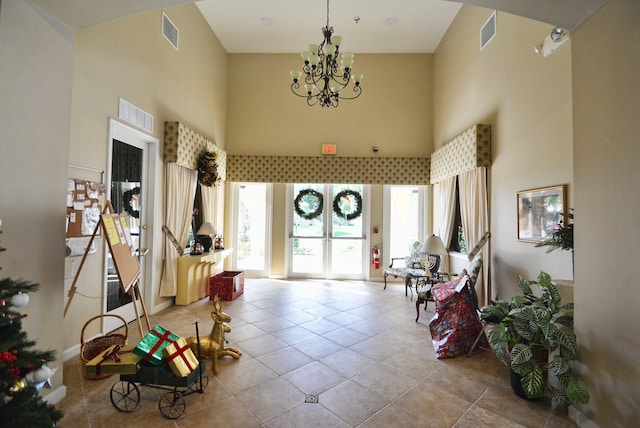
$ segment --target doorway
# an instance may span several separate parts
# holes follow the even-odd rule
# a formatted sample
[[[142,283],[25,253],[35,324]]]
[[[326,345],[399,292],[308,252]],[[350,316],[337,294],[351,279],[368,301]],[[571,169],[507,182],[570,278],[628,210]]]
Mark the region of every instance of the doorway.
[[[232,183],[232,211],[235,217],[232,222],[231,235],[233,239],[232,247],[237,250],[232,253],[232,264],[235,270],[241,270],[245,272],[245,276],[252,277],[269,277],[271,228],[272,185],[267,183]]]
[[[384,240],[385,244],[383,264],[389,267],[392,257],[404,257],[409,254],[409,247],[414,241],[423,242],[427,232],[427,207],[426,203],[427,197],[427,187],[416,185],[384,185],[384,227],[385,233]]]
[[[114,212],[124,216],[132,238],[134,250],[140,266],[140,275],[138,286],[144,300],[149,300],[151,295],[146,285],[150,283],[151,273],[151,262],[153,255],[153,235],[147,232],[152,231],[154,198],[150,190],[155,188],[155,170],[154,163],[150,161],[157,151],[157,139],[149,136],[112,119],[109,124],[107,187],[108,197],[114,207]],[[122,316],[127,323],[136,320],[136,308],[134,308],[130,294],[123,292],[108,246],[105,244],[105,264],[107,268],[105,274],[103,312]],[[104,319],[104,330],[109,331],[120,326],[118,322],[110,316]],[[141,302],[138,300],[137,314],[142,314]]]
[[[367,236],[364,231],[368,229],[368,186],[361,184],[324,184],[299,183],[288,185],[289,217],[288,276],[302,278],[342,279],[361,280],[365,279],[368,256]]]

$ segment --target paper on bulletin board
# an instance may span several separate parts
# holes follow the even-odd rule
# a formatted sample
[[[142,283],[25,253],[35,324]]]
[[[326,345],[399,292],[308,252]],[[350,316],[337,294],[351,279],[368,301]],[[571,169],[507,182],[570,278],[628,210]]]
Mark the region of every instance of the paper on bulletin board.
[[[105,203],[105,195],[106,187],[104,183],[93,182],[80,179],[67,178],[67,188],[66,205],[67,209],[66,224],[66,238],[73,238],[87,236],[91,236],[97,227],[102,209]],[[98,227],[96,237],[100,236],[100,231]]]

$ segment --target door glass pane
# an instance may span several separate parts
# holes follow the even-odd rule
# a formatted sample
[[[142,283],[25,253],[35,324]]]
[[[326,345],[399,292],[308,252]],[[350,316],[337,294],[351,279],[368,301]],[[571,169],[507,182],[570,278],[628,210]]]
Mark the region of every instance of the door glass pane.
[[[261,183],[254,184],[244,184],[240,185],[238,195],[238,216],[237,220],[238,228],[238,233],[237,268],[241,270],[265,270],[265,263],[266,209],[267,205],[266,185]]]
[[[135,251],[139,254],[140,223],[142,204],[141,198],[143,150],[120,141],[113,140],[111,174],[111,201],[115,212],[124,215],[131,234]],[[107,311],[112,311],[127,305],[132,302],[131,295],[123,293],[120,283],[110,252],[107,246]]]
[[[332,217],[332,238],[345,238],[349,237],[358,238],[363,238],[363,227],[362,204],[363,185],[347,185],[337,184],[333,186]]]
[[[297,237],[324,237],[324,218],[323,203],[326,195],[323,195],[324,187],[322,184],[294,184],[294,198],[293,235]]]
[[[411,243],[415,241],[422,242],[423,237],[419,237],[419,223],[420,219],[419,208],[420,199],[418,186],[392,186],[389,193],[390,197],[390,253],[391,257],[403,257],[409,254],[409,248]]]
[[[323,269],[324,239],[294,238],[293,242],[292,271],[299,273],[322,273]]]
[[[362,266],[363,240],[359,239],[340,239],[331,241],[332,254],[331,259],[331,271],[333,275],[347,274],[352,275],[362,274]]]
[[[324,266],[325,239],[324,208],[326,204],[324,192],[324,186],[320,184],[299,183],[294,185],[293,193],[294,197],[292,256],[292,272],[317,274],[323,272]]]

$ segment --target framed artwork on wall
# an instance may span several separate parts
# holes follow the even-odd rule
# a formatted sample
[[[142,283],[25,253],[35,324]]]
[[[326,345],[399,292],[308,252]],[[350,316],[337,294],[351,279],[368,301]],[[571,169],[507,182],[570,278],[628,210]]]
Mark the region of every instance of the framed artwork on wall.
[[[559,185],[548,187],[525,190],[517,192],[517,238],[519,241],[536,243],[550,235],[553,230],[558,227],[561,221],[565,222],[564,214],[566,205],[566,185]]]

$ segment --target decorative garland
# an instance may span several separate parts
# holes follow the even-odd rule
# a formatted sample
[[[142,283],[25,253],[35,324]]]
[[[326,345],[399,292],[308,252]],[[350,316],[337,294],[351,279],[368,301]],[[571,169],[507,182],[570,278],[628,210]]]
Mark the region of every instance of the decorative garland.
[[[312,189],[304,189],[299,192],[296,197],[294,203],[294,207],[297,214],[301,217],[308,220],[314,219],[320,216],[323,210],[323,194]],[[304,204],[304,208],[300,206]]]
[[[358,218],[362,212],[362,197],[359,192],[352,190],[344,190],[335,195],[333,202],[333,210],[338,217],[350,220]]]
[[[202,185],[208,187],[218,184],[219,180],[218,174],[217,155],[212,152],[205,152],[198,158],[198,182]]]
[[[124,210],[131,216],[137,219],[139,218],[140,214],[139,210],[134,210],[131,203],[133,199],[134,195],[139,195],[141,190],[140,187],[136,187],[123,193],[123,200]]]

